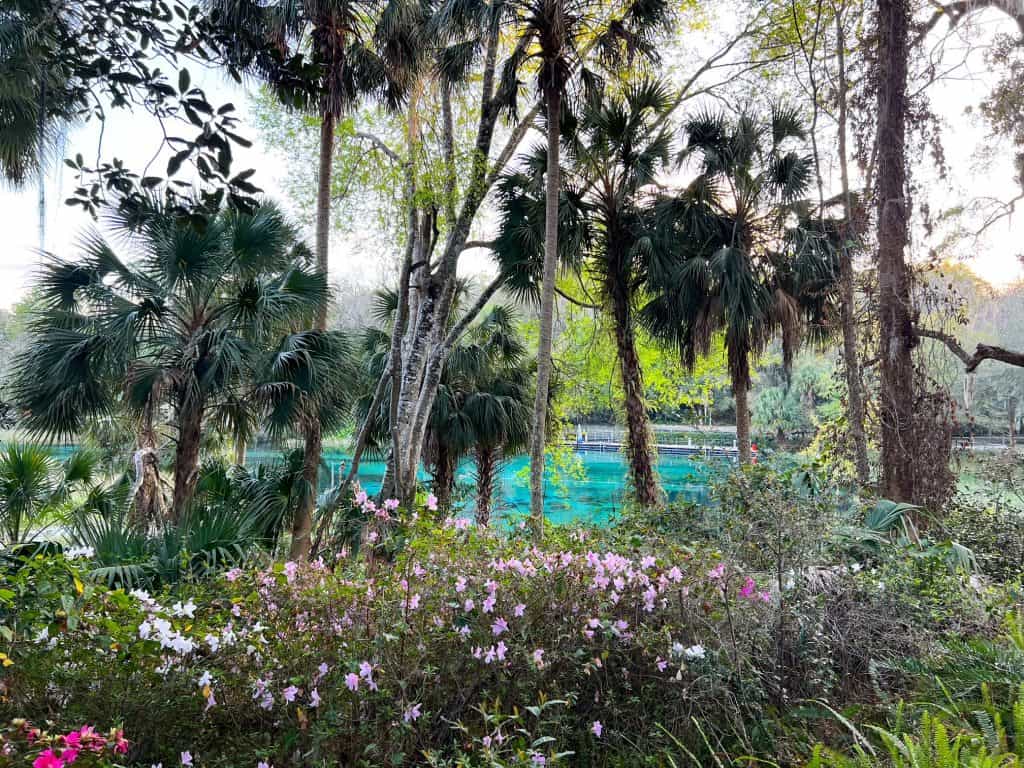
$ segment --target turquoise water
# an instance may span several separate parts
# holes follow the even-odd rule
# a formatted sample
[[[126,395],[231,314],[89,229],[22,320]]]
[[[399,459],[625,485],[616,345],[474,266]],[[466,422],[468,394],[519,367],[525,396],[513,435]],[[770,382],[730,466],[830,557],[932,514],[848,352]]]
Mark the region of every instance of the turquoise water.
[[[628,481],[623,454],[604,452],[577,453],[579,471],[562,475],[557,482],[548,482],[545,494],[545,510],[547,518],[554,523],[565,523],[577,520],[602,523],[620,509]],[[528,455],[513,457],[504,463],[497,477],[494,511],[499,517],[525,515],[529,509]],[[705,469],[698,463],[680,456],[661,456],[657,467],[664,489],[670,500],[703,501],[706,496]],[[361,461],[358,473],[359,482],[371,494],[379,491],[385,468],[384,461]],[[460,462],[456,475],[457,484],[466,486],[468,498],[460,502],[460,508],[470,513],[475,505],[472,499],[475,482],[475,469],[471,460]],[[324,460],[330,471],[321,480],[325,486],[344,472],[340,465],[349,460],[345,454],[325,453]],[[252,451],[249,457],[250,462],[275,461],[280,455],[272,452]],[[421,479],[428,479],[421,469]]]
[[[578,472],[563,473],[557,482],[548,482],[545,494],[545,509],[547,518],[556,524],[580,520],[602,524],[622,508],[622,500],[629,480],[623,454],[606,452],[576,452]],[[682,456],[661,456],[656,467],[664,489],[670,500],[702,502],[706,497],[707,466]],[[513,517],[527,514],[529,509],[528,457],[524,455],[512,458],[504,462],[497,477],[494,512],[497,517]],[[471,513],[474,507],[475,468],[470,460],[460,462],[456,475],[459,491],[465,491],[465,498],[456,502],[464,512]],[[379,491],[385,469],[384,461],[362,460],[358,474],[359,483],[371,494]],[[321,486],[326,487],[343,476],[342,462],[347,464],[349,457],[341,452],[325,452],[323,459],[329,471],[321,473]],[[269,449],[253,449],[247,455],[248,465],[281,461],[282,452]],[[74,445],[56,445],[51,448],[56,456],[63,458],[74,450]],[[421,470],[420,479],[429,480],[428,476]]]

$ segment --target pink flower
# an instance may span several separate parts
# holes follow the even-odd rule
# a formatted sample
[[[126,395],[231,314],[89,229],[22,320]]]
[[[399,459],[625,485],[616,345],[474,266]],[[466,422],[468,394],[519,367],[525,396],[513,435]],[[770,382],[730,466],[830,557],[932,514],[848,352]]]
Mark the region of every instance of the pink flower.
[[[656,660],[656,666],[659,672],[664,672],[667,666],[668,662],[659,656]]]
[[[538,752],[533,752],[531,756],[531,763],[536,766],[546,766],[546,757],[542,754]]]
[[[594,721],[591,727],[591,731],[597,738],[601,737],[603,730],[603,724],[599,721]]]
[[[708,577],[713,580],[717,580],[721,579],[724,575],[725,571],[725,563],[718,563],[712,570],[708,572]]]
[[[656,562],[656,558],[652,556],[648,555],[642,558],[641,563],[641,569],[646,570],[655,566]]]
[[[521,617],[524,615],[526,606],[521,603],[515,606],[513,610],[514,617]]]
[[[296,686],[292,685],[283,690],[282,694],[286,702],[290,703],[294,702],[299,690]]]
[[[242,574],[241,569],[237,568],[233,568],[226,572],[225,577],[229,582],[233,582],[240,578]]]
[[[389,498],[384,501],[383,505],[385,509],[393,511],[397,509],[400,503],[398,499],[394,498]]]
[[[490,594],[484,601],[482,605],[482,611],[485,613],[491,613],[496,603],[496,599],[494,594]]]
[[[503,617],[499,617],[492,625],[492,631],[495,636],[499,636],[508,630],[508,623]]]
[[[419,607],[421,599],[420,594],[416,593],[410,598],[409,605],[409,610],[415,610]]]
[[[456,579],[455,590],[456,594],[461,593],[466,589],[467,582],[466,577],[460,576]]]
[[[274,767],[265,761],[261,761],[257,763],[257,768],[272,768]]]
[[[674,566],[668,573],[668,578],[672,581],[677,583],[682,580],[682,573],[678,567]]]
[[[543,649],[539,648],[533,651],[533,661],[536,666],[541,667],[543,666],[543,657],[545,652]]]
[[[407,723],[415,722],[421,715],[421,704],[417,703],[411,707],[407,708],[403,714],[403,721]]]
[[[758,594],[758,598],[764,602],[767,603],[771,602],[771,593],[768,591],[760,591]]]
[[[298,563],[291,561],[289,561],[284,564],[284,571],[286,578],[289,583],[293,581],[299,568]]]
[[[316,687],[310,693],[310,698],[309,705],[311,708],[315,708],[319,706],[321,702],[321,698]]]
[[[505,660],[508,648],[504,642],[500,640],[495,648],[496,656],[499,661],[503,661]]]
[[[358,689],[359,685],[360,679],[358,675],[354,673],[348,673],[345,677],[345,683],[349,690],[354,692]]]
[[[744,584],[739,591],[739,595],[744,598],[749,598],[753,596],[756,588],[756,582],[749,576],[747,576]]]
[[[193,763],[193,757],[189,751],[183,751],[180,756],[181,766],[191,766]]]
[[[47,749],[38,755],[32,764],[34,768],[62,768],[64,763],[62,759],[54,753],[52,749]]]
[[[367,502],[368,496],[367,492],[361,490],[354,496],[355,503],[361,506]]]
[[[438,511],[438,498],[433,493],[429,493],[426,499],[426,506],[428,510],[433,511]]]
[[[466,599],[464,603],[464,611],[467,612],[474,610],[475,604],[472,599]]]

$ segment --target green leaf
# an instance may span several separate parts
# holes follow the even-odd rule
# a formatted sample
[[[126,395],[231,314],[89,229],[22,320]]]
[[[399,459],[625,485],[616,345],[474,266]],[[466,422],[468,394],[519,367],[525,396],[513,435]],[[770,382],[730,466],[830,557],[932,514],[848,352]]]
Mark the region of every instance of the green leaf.
[[[187,69],[184,68],[180,70],[178,84],[179,92],[183,94],[189,90],[190,82],[191,82],[190,75]]]

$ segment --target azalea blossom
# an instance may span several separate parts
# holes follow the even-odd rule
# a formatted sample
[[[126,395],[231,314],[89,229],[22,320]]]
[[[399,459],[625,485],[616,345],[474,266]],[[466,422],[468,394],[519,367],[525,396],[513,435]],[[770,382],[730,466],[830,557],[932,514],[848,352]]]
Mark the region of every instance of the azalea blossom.
[[[286,702],[290,703],[294,702],[299,690],[295,685],[291,685],[282,691],[282,695]]]
[[[499,636],[508,630],[508,623],[503,617],[499,617],[492,625],[492,631],[495,636]]]
[[[180,756],[180,761],[182,766],[191,766],[193,763],[193,757],[189,751],[183,751]]]
[[[437,512],[438,508],[438,498],[433,493],[429,493],[426,499],[426,506],[428,510]]]
[[[408,708],[407,708],[403,714],[403,722],[410,723],[416,721],[421,715],[421,704],[418,703]]]
[[[597,738],[601,737],[603,730],[603,724],[599,721],[594,721],[591,727],[591,731]]]
[[[359,688],[360,679],[358,675],[354,673],[348,673],[345,677],[345,683],[349,690],[354,692]]]
[[[696,644],[683,650],[683,655],[690,660],[703,660],[706,655],[704,647],[700,644]]]

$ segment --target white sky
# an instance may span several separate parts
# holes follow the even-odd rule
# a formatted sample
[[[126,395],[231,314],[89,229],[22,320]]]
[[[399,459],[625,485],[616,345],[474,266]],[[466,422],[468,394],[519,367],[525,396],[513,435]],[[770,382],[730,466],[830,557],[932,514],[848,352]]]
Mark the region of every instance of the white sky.
[[[953,79],[934,85],[930,95],[944,122],[943,143],[952,174],[943,182],[926,170],[918,175],[934,211],[977,197],[1011,198],[1020,191],[1013,180],[1010,147],[993,144],[977,117],[964,114],[988,91],[988,81],[980,55],[973,55]],[[0,307],[8,307],[24,295],[38,260],[38,186],[33,182],[20,190],[0,188]],[[236,151],[236,171],[250,167],[258,169],[254,181],[272,196],[281,197],[279,181],[286,170],[281,156],[263,144],[246,117],[246,91],[219,73],[192,71],[194,83],[205,89],[212,104],[233,101],[243,122],[241,133],[255,142],[252,149]],[[961,245],[958,252],[979,275],[998,286],[1024,278],[1024,269],[1016,255],[1024,253],[1024,205],[1015,217],[1001,221],[981,238]],[[112,110],[104,131],[102,158],[120,157],[135,171],[145,166],[158,143],[159,127],[147,114]],[[74,255],[75,239],[93,222],[78,208],[69,208],[63,202],[75,185],[73,172],[62,166],[49,171],[45,187],[48,199],[47,249],[65,257]],[[332,245],[330,268],[333,276],[371,282],[380,280],[380,264],[371,264],[339,236]],[[65,155],[81,152],[88,162],[96,158],[99,125],[94,123],[71,130]],[[485,267],[486,260],[473,257],[468,265],[471,272]],[[954,58],[959,54],[956,40],[947,43],[946,56]],[[1002,22],[998,17],[981,17],[981,29]],[[166,156],[153,163],[153,173],[162,173],[166,166]],[[917,245],[920,251],[935,246],[938,236]]]

